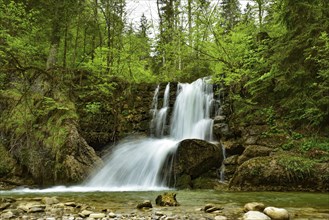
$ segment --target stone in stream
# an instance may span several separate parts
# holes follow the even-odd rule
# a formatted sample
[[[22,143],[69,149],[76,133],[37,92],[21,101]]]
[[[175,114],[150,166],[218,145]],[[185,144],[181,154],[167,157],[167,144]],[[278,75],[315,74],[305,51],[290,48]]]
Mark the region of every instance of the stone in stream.
[[[242,220],[271,220],[271,218],[263,213],[258,211],[249,211],[243,215]]]
[[[204,211],[208,213],[212,213],[217,212],[223,210],[223,208],[219,206],[217,206],[213,204],[208,204],[204,207]]]
[[[143,202],[138,204],[137,207],[138,209],[147,208],[152,208],[152,205],[150,200],[144,200]]]
[[[93,212],[88,210],[84,210],[82,211],[78,214],[79,216],[84,218],[89,216],[89,215],[93,213]]]
[[[255,202],[252,202],[245,204],[244,208],[244,212],[253,211],[258,211],[263,212],[264,208],[265,210],[265,205],[263,203]]]
[[[0,203],[0,211],[1,211],[8,208],[11,204],[12,203],[6,202],[4,203]]]
[[[156,200],[156,204],[160,206],[179,206],[179,204],[177,200],[176,199],[176,193],[165,193],[161,195],[160,195],[157,196]]]
[[[100,218],[105,218],[106,215],[103,213],[93,213],[88,216],[91,218],[97,218],[95,219]]]
[[[44,204],[49,205],[51,205],[59,203],[59,200],[55,197],[45,197],[41,200]]]
[[[288,211],[286,209],[273,207],[267,207],[264,209],[264,213],[269,216],[272,220],[288,220],[290,219]]]

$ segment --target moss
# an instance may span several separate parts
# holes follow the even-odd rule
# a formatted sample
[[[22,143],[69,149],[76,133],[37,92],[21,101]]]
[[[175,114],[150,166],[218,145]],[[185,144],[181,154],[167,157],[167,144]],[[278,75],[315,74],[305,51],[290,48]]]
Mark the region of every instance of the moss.
[[[297,182],[304,179],[311,177],[313,172],[312,171],[316,163],[313,161],[307,158],[297,156],[293,156],[285,155],[278,159],[278,164],[284,168],[287,173],[289,179]]]
[[[5,147],[0,143],[0,176],[5,176],[11,173],[15,166],[15,161]]]

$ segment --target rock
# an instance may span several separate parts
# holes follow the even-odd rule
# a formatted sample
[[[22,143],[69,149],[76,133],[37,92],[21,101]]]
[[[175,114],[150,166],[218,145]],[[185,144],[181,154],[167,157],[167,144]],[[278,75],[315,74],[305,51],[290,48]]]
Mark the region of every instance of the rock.
[[[171,180],[179,179],[181,177],[195,179],[203,174],[207,173],[210,170],[214,169],[214,170],[218,169],[221,165],[223,157],[221,146],[218,146],[202,140],[192,139],[185,139],[179,143],[175,155],[169,156],[168,160],[174,159],[173,164],[171,176]],[[168,185],[174,186],[175,182],[172,182]],[[168,170],[168,168],[164,166],[163,170]]]
[[[2,203],[13,203],[17,201],[15,198],[7,197],[5,198],[1,198],[0,201]]]
[[[45,205],[37,204],[38,205],[34,205],[30,207],[29,208],[28,213],[29,213],[44,212],[46,207]]]
[[[264,208],[265,210],[265,205],[262,203],[254,202],[249,203],[245,204],[244,208],[244,212],[253,211],[258,211],[263,212]]]
[[[179,204],[176,199],[176,194],[174,193],[164,193],[164,194],[157,196],[156,200],[156,204],[160,206],[179,206]]]
[[[14,217],[14,213],[10,211],[8,211],[1,214],[1,219],[10,219]]]
[[[214,220],[227,220],[228,218],[224,216],[215,216]]]
[[[100,218],[104,218],[106,215],[103,213],[93,213],[88,216],[91,218],[97,218],[95,219]]]
[[[222,143],[225,148],[226,154],[230,156],[235,155],[240,155],[244,152],[245,148],[242,144],[229,141],[223,141]]]
[[[263,190],[270,191],[301,190],[320,191],[329,191],[329,183],[328,179],[322,177],[324,173],[329,173],[329,167],[327,163],[317,163],[306,158],[295,156],[281,154],[277,154],[274,156],[258,157],[250,159],[239,166],[235,172],[229,183],[229,188],[241,190]],[[289,164],[299,165],[298,172],[290,169]],[[302,186],[300,185],[302,180]]]
[[[219,206],[212,204],[208,204],[204,207],[204,211],[208,213],[212,213],[216,211],[223,210],[223,208]]]
[[[75,202],[68,202],[64,203],[65,206],[76,207],[77,206]]]
[[[263,213],[258,211],[249,211],[243,215],[242,220],[270,220],[272,219]]]
[[[114,218],[118,217],[118,215],[112,212],[108,213],[108,215],[109,218]]]
[[[150,200],[144,200],[143,202],[138,204],[137,207],[138,209],[147,208],[152,208],[152,205]]]
[[[232,155],[234,156],[230,156],[225,159],[224,162],[225,165],[236,165],[239,163],[237,162],[238,160],[239,155]]]
[[[232,136],[233,135],[230,131],[229,127],[227,123],[217,123],[219,124],[214,124],[213,128],[213,132],[218,139],[222,139],[222,138],[226,139]]]
[[[272,220],[288,220],[290,219],[288,211],[286,209],[273,207],[267,207],[264,209],[264,213],[269,216]]]
[[[59,203],[59,200],[55,197],[45,197],[41,200],[44,204],[49,205],[51,205]]]
[[[246,161],[252,158],[256,157],[269,156],[272,151],[272,149],[267,147],[256,145],[248,145],[241,156],[240,155],[237,162],[239,163],[237,164],[241,164]]]
[[[162,212],[159,211],[155,212],[156,217],[157,216],[161,216],[159,217],[166,215]]]
[[[226,121],[226,117],[223,115],[219,115],[215,117],[214,120],[214,124],[224,123]]]
[[[89,216],[89,215],[93,213],[92,211],[86,210],[82,210],[79,214],[79,216],[84,218]]]
[[[7,202],[3,203],[0,203],[0,211],[1,211],[8,208],[9,206],[10,208],[11,203]]]

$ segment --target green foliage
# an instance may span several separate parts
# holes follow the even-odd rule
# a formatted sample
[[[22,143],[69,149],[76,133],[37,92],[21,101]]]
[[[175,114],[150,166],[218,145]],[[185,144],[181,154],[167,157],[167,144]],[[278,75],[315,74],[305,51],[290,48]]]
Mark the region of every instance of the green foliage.
[[[300,147],[301,151],[309,151],[313,149],[323,150],[324,151],[329,152],[329,140],[328,138],[314,137],[312,138],[307,139],[303,142],[302,143]]]
[[[85,109],[86,112],[94,114],[100,113],[101,103],[99,102],[90,102],[86,104]]]
[[[0,142],[0,176],[4,176],[8,174],[13,170],[15,163],[15,161],[10,154],[6,148]]]
[[[307,178],[311,178],[312,174],[312,170],[315,164],[313,160],[306,158],[296,156],[286,155],[281,155],[283,156],[278,159],[278,164],[284,168],[287,173],[287,177],[291,180],[297,182]]]

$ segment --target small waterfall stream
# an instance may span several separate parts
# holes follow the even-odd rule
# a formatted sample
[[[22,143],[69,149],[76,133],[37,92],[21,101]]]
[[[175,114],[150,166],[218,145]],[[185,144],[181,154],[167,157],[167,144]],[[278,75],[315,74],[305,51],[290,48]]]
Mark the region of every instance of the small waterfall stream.
[[[109,157],[105,162],[105,166],[100,170],[85,183],[86,187],[109,188],[113,190],[154,190],[166,187],[166,182],[161,175],[161,169],[168,155],[174,153],[180,141],[189,138],[195,138],[209,141],[213,141],[212,132],[213,121],[210,117],[214,102],[213,87],[206,82],[210,79],[205,78],[197,80],[191,84],[185,83],[179,83],[177,86],[177,94],[169,126],[167,120],[169,109],[169,100],[170,84],[168,83],[165,89],[162,108],[158,109],[159,86],[156,88],[154,96],[151,110],[153,118],[151,122],[151,132],[153,137],[124,142],[116,146]],[[170,127],[169,136],[165,136],[165,129]]]

